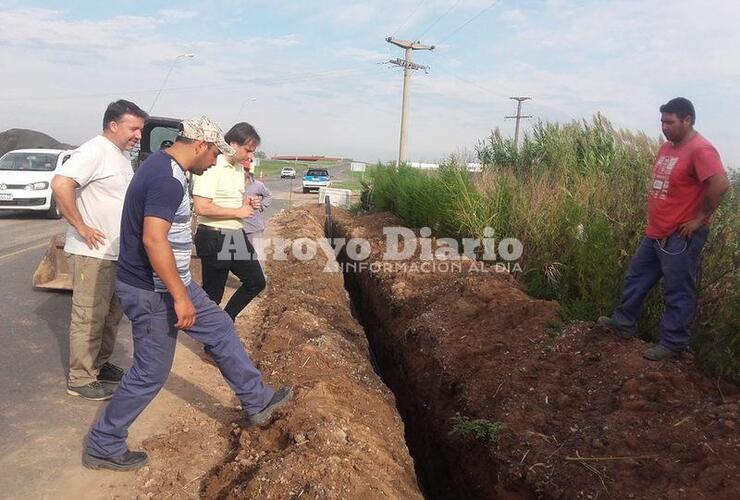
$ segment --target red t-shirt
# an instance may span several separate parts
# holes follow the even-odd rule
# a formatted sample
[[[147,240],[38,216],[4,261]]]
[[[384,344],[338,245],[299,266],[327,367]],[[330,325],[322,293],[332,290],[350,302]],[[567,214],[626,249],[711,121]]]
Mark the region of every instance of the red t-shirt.
[[[716,174],[724,171],[718,152],[711,143],[697,132],[693,137],[678,147],[668,140],[659,150],[653,168],[652,181],[648,197],[648,222],[645,234],[650,238],[659,239],[672,235],[677,229],[679,225],[695,218],[703,203],[706,192],[705,180]]]

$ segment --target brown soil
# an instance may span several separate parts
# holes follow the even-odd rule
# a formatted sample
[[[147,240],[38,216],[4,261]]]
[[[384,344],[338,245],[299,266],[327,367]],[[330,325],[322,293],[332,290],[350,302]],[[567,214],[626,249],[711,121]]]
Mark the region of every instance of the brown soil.
[[[559,326],[557,304],[528,297],[509,274],[384,272],[347,273],[348,285],[386,382],[396,394],[419,477],[429,498],[594,498],[740,499],[740,392],[737,387],[721,385],[701,372],[688,354],[678,362],[650,363],[640,356],[646,345],[640,341],[619,341],[589,322]],[[370,262],[378,261],[383,250],[382,227],[402,224],[388,213],[355,217],[335,211],[335,236],[367,238],[373,246]],[[451,418],[457,414],[506,425],[494,445],[469,436],[451,434]]]
[[[195,361],[168,383],[168,390],[183,401],[172,405],[173,423],[168,431],[143,442],[152,459],[150,465],[135,474],[143,498],[420,498],[417,475],[427,498],[601,498],[740,499],[740,438],[738,434],[740,393],[736,387],[718,384],[698,370],[689,355],[674,363],[652,364],[640,358],[644,343],[617,341],[588,323],[558,325],[556,303],[531,299],[508,274],[387,272],[348,273],[346,278],[357,313],[366,327],[367,337],[353,317],[341,274],[321,272],[326,260],[320,251],[315,261],[269,261],[270,286],[236,322],[247,350],[271,385],[295,384],[297,396],[268,429],[243,429],[238,402],[214,367]],[[345,236],[363,236],[374,244],[370,261],[377,261],[382,251],[382,227],[400,224],[386,213],[355,217],[342,213],[335,218],[335,228]],[[270,229],[274,236],[314,238],[323,232],[323,212],[317,208],[293,210],[273,218]],[[450,434],[456,414],[506,425],[493,445],[466,434]],[[371,367],[371,358],[396,396],[389,392]],[[197,353],[198,345],[183,339],[181,345]]]
[[[275,387],[286,384],[295,385],[294,401],[278,413],[277,419],[266,429],[243,428],[237,401],[214,368],[207,365],[193,367],[195,377],[211,376],[214,382],[213,393],[190,395],[192,402],[183,405],[170,432],[150,438],[143,444],[151,457],[151,464],[138,473],[144,497],[267,498],[412,498],[420,498],[412,460],[404,442],[403,424],[396,410],[394,397],[371,368],[367,339],[353,316],[341,273],[322,273],[326,259],[321,255],[315,261],[304,263],[294,259],[268,262],[269,286],[237,320],[237,328],[248,351],[268,382]],[[323,221],[300,209],[273,217],[269,231],[275,236],[287,238],[316,237],[323,233]]]

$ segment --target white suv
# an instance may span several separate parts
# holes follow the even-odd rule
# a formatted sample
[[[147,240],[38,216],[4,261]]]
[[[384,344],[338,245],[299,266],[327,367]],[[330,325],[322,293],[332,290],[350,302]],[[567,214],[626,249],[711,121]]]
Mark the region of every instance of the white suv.
[[[50,184],[56,169],[70,157],[73,151],[68,151],[53,149],[22,149],[8,152],[0,158],[0,210],[9,210],[18,211],[23,210],[43,212],[47,218],[60,219],[61,215],[54,200]]]

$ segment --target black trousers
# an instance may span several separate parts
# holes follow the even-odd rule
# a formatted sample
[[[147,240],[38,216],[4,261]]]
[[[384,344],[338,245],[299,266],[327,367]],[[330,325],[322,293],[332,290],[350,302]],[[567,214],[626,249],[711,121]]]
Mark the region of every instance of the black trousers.
[[[265,288],[266,281],[254,249],[243,231],[235,231],[212,229],[199,224],[194,239],[197,253],[201,260],[203,282],[202,287],[210,299],[217,304],[221,302],[229,272],[233,273],[241,282],[240,286],[224,307],[225,312],[234,320],[239,313]],[[230,247],[246,248],[246,252],[221,252],[227,236]],[[232,245],[236,238],[243,238],[244,245]]]

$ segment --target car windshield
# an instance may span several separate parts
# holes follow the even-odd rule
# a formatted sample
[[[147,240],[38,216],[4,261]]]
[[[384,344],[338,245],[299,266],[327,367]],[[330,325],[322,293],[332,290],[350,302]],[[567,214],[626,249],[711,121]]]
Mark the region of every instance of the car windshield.
[[[11,152],[0,158],[0,170],[13,170],[36,171],[54,171],[57,163],[58,154],[42,153],[13,153]]]
[[[311,169],[307,171],[306,175],[309,176],[328,176],[328,170]]]

